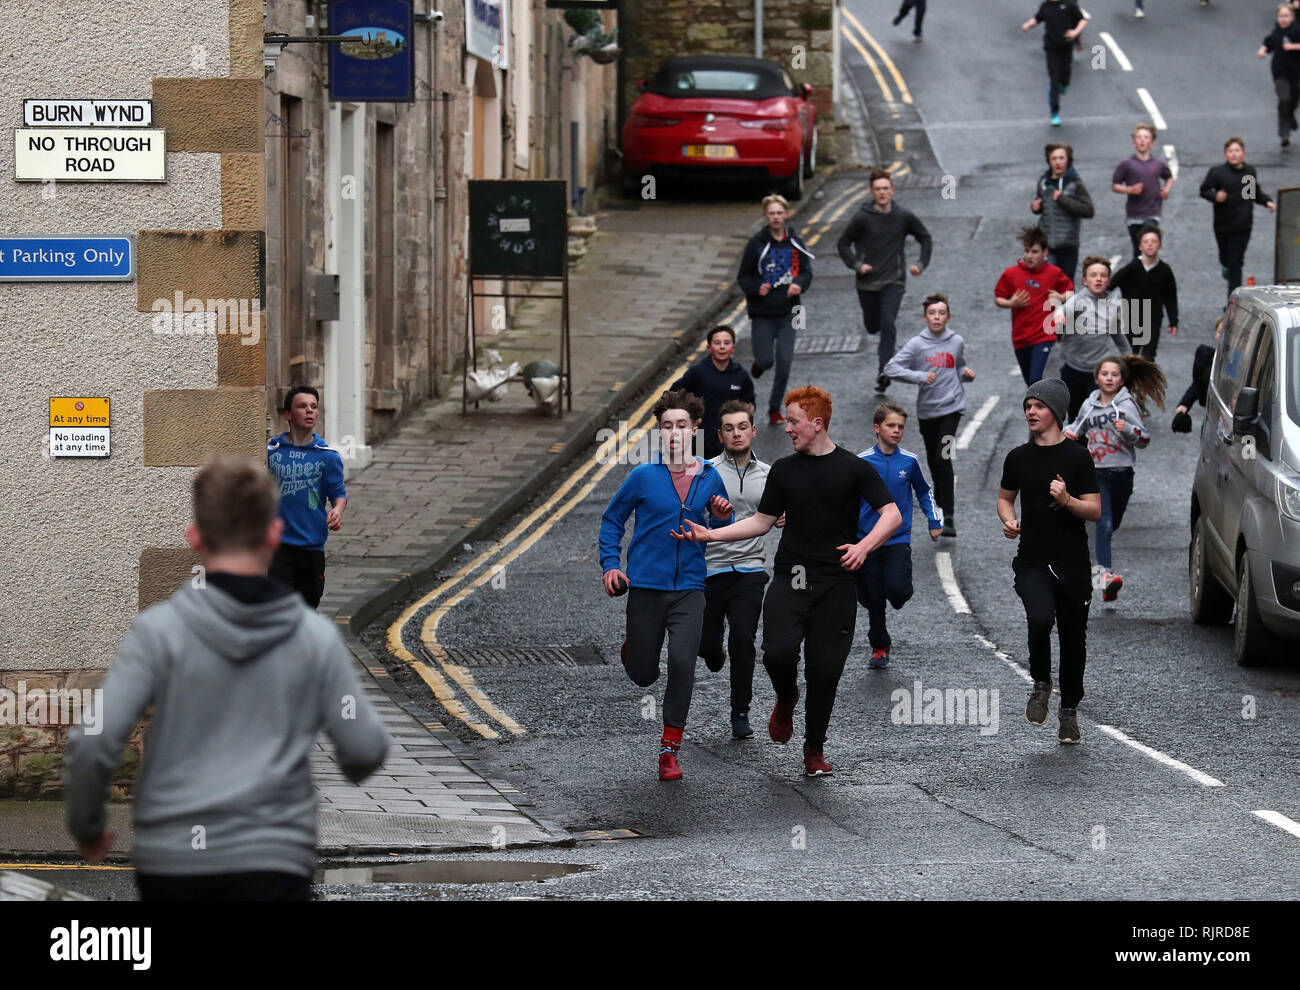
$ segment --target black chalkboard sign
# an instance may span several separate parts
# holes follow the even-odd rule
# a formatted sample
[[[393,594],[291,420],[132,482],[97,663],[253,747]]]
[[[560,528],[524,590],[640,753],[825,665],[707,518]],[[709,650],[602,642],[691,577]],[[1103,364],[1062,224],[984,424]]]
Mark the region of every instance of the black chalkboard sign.
[[[510,180],[470,180],[469,185],[470,277],[523,277],[564,275],[567,249],[567,183],[563,180],[515,181]]]

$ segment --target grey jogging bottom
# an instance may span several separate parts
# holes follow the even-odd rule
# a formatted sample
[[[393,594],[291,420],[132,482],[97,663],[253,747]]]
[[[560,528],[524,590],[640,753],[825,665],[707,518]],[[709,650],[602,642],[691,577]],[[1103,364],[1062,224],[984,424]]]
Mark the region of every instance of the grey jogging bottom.
[[[685,728],[693,690],[696,663],[706,599],[704,590],[664,591],[632,587],[628,594],[626,629],[627,637],[627,656],[625,667],[630,678],[640,687],[648,687],[657,681],[661,672],[660,657],[665,635],[668,640],[668,673],[662,706],[664,726]]]

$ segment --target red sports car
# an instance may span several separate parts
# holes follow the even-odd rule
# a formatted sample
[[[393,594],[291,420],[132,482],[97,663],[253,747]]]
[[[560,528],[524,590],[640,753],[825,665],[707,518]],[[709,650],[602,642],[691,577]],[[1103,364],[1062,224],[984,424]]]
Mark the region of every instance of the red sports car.
[[[779,180],[781,192],[790,199],[801,198],[804,179],[812,176],[815,166],[817,139],[811,84],[795,84],[779,63],[750,57],[726,56],[686,56],[667,59],[651,81],[638,83],[640,93],[622,129],[625,192],[638,192],[642,176],[651,173],[673,178],[705,175]]]

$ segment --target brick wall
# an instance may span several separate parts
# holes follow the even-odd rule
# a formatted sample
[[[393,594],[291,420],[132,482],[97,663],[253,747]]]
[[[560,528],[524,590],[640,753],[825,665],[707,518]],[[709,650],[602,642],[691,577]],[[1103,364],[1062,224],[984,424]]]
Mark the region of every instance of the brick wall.
[[[62,797],[61,777],[63,756],[72,722],[62,718],[70,712],[57,703],[49,704],[50,692],[71,691],[92,692],[101,687],[106,671],[44,671],[8,672],[0,676],[0,799],[57,799]],[[129,793],[142,756],[147,721],[142,721],[131,734],[124,749],[123,760],[113,779],[112,797],[121,799]]]

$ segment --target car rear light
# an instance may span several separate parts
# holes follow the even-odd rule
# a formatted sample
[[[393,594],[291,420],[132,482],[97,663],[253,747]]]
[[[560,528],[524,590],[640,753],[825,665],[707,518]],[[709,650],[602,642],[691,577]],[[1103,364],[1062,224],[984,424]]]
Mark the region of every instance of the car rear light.
[[[789,121],[785,118],[777,119],[763,119],[745,120],[739,121],[740,126],[751,129],[758,129],[770,131],[785,131],[788,127]]]
[[[676,119],[650,116],[639,114],[633,114],[630,119],[630,123],[635,127],[664,127],[675,126],[681,123],[681,119]]]

